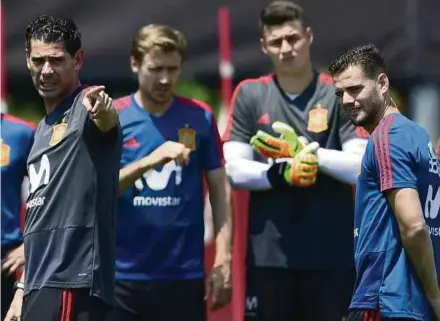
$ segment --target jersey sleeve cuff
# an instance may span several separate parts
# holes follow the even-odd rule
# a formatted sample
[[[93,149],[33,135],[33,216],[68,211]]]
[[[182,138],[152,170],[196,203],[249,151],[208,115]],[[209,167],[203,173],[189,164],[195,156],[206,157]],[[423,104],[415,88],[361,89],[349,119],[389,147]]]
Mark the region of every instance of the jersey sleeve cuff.
[[[417,185],[415,183],[407,182],[393,182],[392,186],[388,184],[380,186],[380,191],[383,192],[394,189],[410,188],[417,189]]]
[[[232,135],[223,140],[223,143],[228,142],[237,142],[249,144],[250,140],[250,138],[243,137],[235,135]]]
[[[216,164],[213,164],[209,166],[205,166],[204,169],[206,171],[210,171],[218,169],[224,167],[224,161],[222,161]]]

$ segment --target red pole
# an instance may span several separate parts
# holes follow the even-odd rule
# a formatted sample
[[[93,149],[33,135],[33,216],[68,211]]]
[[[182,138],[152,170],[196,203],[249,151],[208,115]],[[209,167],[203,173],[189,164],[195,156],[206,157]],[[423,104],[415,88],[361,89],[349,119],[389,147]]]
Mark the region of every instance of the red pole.
[[[233,291],[232,302],[228,307],[227,313],[220,321],[240,321],[244,320],[245,294],[245,281],[246,277],[244,261],[246,253],[248,200],[250,194],[246,191],[241,191],[233,190],[234,218],[234,234],[232,271]],[[231,58],[231,46],[230,31],[231,27],[229,11],[227,7],[221,7],[218,12],[219,46],[219,54],[220,58],[219,71],[221,79],[222,107],[219,119],[219,128],[223,136],[226,129],[229,115],[232,111],[232,107],[231,103],[233,88],[233,79],[234,69]]]
[[[230,110],[230,102],[233,90],[233,83],[232,85],[234,70],[231,58],[231,40],[230,31],[231,27],[230,22],[230,15],[228,7],[219,7],[218,14],[218,27],[219,61],[219,74],[221,82],[221,103],[218,119],[218,127],[221,134],[223,135],[227,126],[228,117]]]
[[[218,29],[219,51],[219,73],[221,81],[221,98],[222,102],[220,108],[217,118],[220,133],[222,136],[226,128],[229,105],[232,94],[232,80],[233,70],[231,62],[230,24],[229,11],[228,7],[221,7],[218,11]],[[232,304],[229,304],[227,307],[215,312],[208,309],[208,321],[232,321]],[[214,240],[210,240],[205,248],[205,264],[207,274],[208,276],[215,258],[215,244]]]
[[[221,86],[222,100],[223,106],[229,110],[230,106],[229,106],[232,93],[232,88],[233,66],[231,60],[231,50],[230,27],[230,18],[229,9],[226,7],[221,7],[218,12],[218,22],[219,44],[219,53],[220,57],[219,66],[219,72],[221,79]]]

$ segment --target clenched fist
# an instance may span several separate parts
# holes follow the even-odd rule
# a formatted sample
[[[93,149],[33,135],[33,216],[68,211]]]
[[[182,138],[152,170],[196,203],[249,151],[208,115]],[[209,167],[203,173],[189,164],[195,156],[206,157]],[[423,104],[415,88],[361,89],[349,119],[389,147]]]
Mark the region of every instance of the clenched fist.
[[[150,168],[154,168],[165,164],[173,160],[180,166],[187,165],[189,161],[189,157],[191,150],[184,145],[183,144],[171,141],[167,141],[156,149],[150,154],[143,159],[147,162]]]

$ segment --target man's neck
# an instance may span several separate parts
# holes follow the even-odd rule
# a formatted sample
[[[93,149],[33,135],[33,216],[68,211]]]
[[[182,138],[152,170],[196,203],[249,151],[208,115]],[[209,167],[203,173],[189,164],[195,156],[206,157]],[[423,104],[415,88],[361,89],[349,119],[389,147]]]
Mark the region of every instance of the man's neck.
[[[289,94],[300,94],[305,91],[305,90],[310,84],[313,80],[314,74],[312,67],[308,66],[304,72],[293,74],[289,74],[277,73],[278,82],[280,86],[283,91]]]
[[[161,104],[155,102],[146,95],[139,90],[135,93],[135,98],[137,102],[140,106],[151,114],[158,117],[161,116],[171,107],[172,103],[172,98],[169,102]]]
[[[49,115],[68,97],[74,93],[78,88],[81,85],[78,82],[75,86],[64,94],[52,99],[44,99],[46,114]]]
[[[365,129],[371,134],[379,124],[381,120],[387,116],[387,115],[400,112],[393,102],[390,102],[381,109],[376,116],[376,118],[374,122],[375,123],[370,126],[365,126]]]

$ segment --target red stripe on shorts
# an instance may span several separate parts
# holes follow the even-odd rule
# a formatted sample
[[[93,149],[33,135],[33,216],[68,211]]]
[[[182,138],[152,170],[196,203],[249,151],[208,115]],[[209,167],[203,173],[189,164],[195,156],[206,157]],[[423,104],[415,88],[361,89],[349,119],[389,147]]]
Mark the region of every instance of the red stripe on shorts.
[[[70,321],[72,320],[73,300],[73,291],[71,290],[63,290],[62,293],[61,317],[60,321]]]

